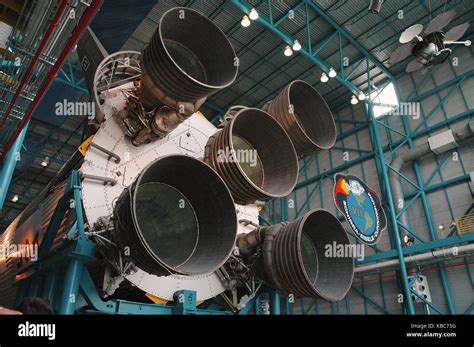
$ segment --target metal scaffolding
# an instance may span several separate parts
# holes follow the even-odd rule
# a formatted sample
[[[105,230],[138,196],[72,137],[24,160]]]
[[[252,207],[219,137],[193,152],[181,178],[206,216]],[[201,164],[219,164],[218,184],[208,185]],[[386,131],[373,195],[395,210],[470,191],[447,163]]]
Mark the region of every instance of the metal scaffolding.
[[[401,212],[396,212],[388,177],[389,172],[395,170],[390,165],[391,160],[407,145],[412,148],[416,139],[444,127],[448,127],[455,122],[472,117],[473,110],[469,108],[466,98],[463,96],[467,111],[449,118],[443,106],[456,89],[462,90],[462,83],[473,74],[474,69],[459,76],[452,67],[455,78],[424,93],[419,93],[419,89],[429,78],[435,83],[432,70],[418,84],[414,83],[414,89],[406,100],[401,100],[397,81],[406,75],[394,76],[368,51],[363,47],[317,5],[309,1],[300,1],[293,10],[304,7],[308,40],[301,50],[302,54],[323,71],[328,72],[329,68],[326,62],[317,57],[317,53],[332,40],[337,38],[339,50],[340,64],[335,78],[342,86],[357,96],[361,87],[351,81],[364,74],[367,79],[367,95],[371,95],[374,78],[383,73],[386,77],[385,83],[393,82],[400,101],[418,102],[434,94],[439,96],[440,102],[430,111],[422,110],[423,122],[411,131],[406,117],[402,117],[403,131],[395,129],[388,124],[387,117],[375,118],[373,114],[373,103],[368,97],[364,102],[366,121],[356,120],[352,109],[352,120],[342,120],[336,116],[336,121],[341,131],[341,125],[345,123],[353,124],[354,128],[339,133],[336,145],[333,149],[357,153],[358,157],[341,165],[333,166],[330,152],[330,168],[324,171],[320,169],[318,154],[304,158],[299,172],[303,179],[296,186],[292,196],[296,218],[303,212],[312,208],[311,203],[315,192],[319,190],[320,202],[318,206],[324,208],[325,203],[322,192],[322,183],[325,178],[331,178],[335,173],[349,170],[359,164],[362,171],[362,179],[366,179],[362,163],[375,158],[378,179],[382,190],[383,202],[389,218],[389,230],[392,249],[384,252],[375,246],[370,246],[376,253],[366,257],[359,265],[397,258],[399,262],[401,289],[403,293],[403,304],[406,314],[415,314],[412,297],[417,294],[411,287],[411,281],[421,272],[408,273],[405,261],[406,256],[474,241],[474,234],[456,235],[454,227],[445,239],[437,239],[427,198],[429,192],[443,189],[449,205],[449,197],[446,192],[447,187],[471,180],[460,158],[464,172],[462,176],[448,180],[443,180],[441,170],[447,159],[448,154],[442,158],[428,180],[423,181],[418,162],[413,162],[416,178],[415,183],[396,169],[395,173],[415,187],[415,191],[405,194],[406,204]],[[422,240],[409,226],[403,225],[400,221],[401,214],[409,209],[417,198],[421,200],[431,240]],[[314,11],[326,22],[335,28],[333,34],[327,37],[317,46],[313,47],[310,35],[309,11]],[[282,21],[287,20],[287,15],[274,22],[272,15],[272,4],[269,0],[268,5],[269,18],[259,14],[258,22],[290,46],[296,39],[278,27]],[[274,223],[288,219],[288,196],[277,201],[268,202],[264,219]],[[361,275],[360,287],[352,286],[352,293],[364,298],[365,312],[369,303],[387,315],[382,276],[379,272],[382,303],[378,303],[365,292],[364,283],[364,275]],[[343,64],[343,48],[342,37],[346,39],[360,51],[361,57],[346,70]],[[452,293],[447,281],[443,262],[439,260],[439,274],[450,314],[461,313],[455,310]],[[364,149],[360,147],[359,132],[368,128],[372,149]],[[445,120],[430,126],[426,122],[439,108],[443,109]],[[318,313],[318,300],[314,300],[308,308],[301,299],[300,304],[302,313]],[[414,236],[418,242],[411,246],[402,246],[401,233],[406,232]],[[232,0],[232,4],[247,15],[252,7],[246,1]],[[355,134],[358,148],[349,148],[344,146],[344,139]],[[401,140],[390,142],[384,146],[381,139],[382,130],[389,140],[393,134],[401,136]],[[445,313],[427,300],[420,298],[428,307],[438,313]],[[304,188],[306,195],[303,201],[298,201],[296,191]],[[311,175],[308,170],[310,162],[316,162],[317,173]],[[286,312],[291,313],[295,304],[286,298]],[[371,68],[374,64],[382,71],[376,76],[371,76]],[[331,313],[338,313],[340,303],[331,303]],[[365,65],[367,70],[355,77],[354,71]],[[430,184],[437,173],[441,175],[441,183]],[[350,314],[350,294],[345,299],[346,310]],[[464,313],[468,313],[473,309],[471,304]],[[466,270],[472,282],[472,277],[466,264]],[[448,89],[448,93],[441,97],[440,93]],[[455,216],[450,205],[450,213],[454,220]]]
[[[455,299],[446,276],[448,266],[441,260],[436,261],[437,266],[426,270],[438,272],[448,308],[445,312],[413,291],[412,282],[422,271],[408,272],[405,257],[474,241],[474,233],[457,235],[455,226],[451,226],[445,238],[438,238],[427,195],[432,192],[443,190],[452,220],[456,217],[446,188],[471,180],[460,154],[459,159],[463,172],[460,176],[448,179],[443,178],[442,169],[447,165],[449,153],[436,158],[437,165],[427,179],[423,179],[418,161],[413,161],[414,180],[391,166],[391,162],[403,149],[413,148],[416,140],[429,135],[442,128],[450,128],[456,122],[473,118],[473,111],[464,95],[463,84],[474,75],[474,69],[460,74],[450,65],[455,78],[438,85],[435,78],[436,69],[431,70],[417,83],[410,74],[414,87],[402,101],[397,82],[408,75],[404,73],[395,77],[371,51],[363,46],[320,7],[312,1],[304,0],[297,3],[291,10],[304,12],[306,25],[299,30],[306,33],[307,39],[300,52],[312,65],[327,73],[331,67],[318,53],[335,43],[338,49],[329,55],[339,57],[339,65],[333,67],[337,73],[335,79],[339,84],[329,102],[349,93],[357,95],[364,88],[370,96],[375,80],[394,84],[400,101],[411,102],[420,102],[434,95],[438,96],[439,101],[431,110],[421,109],[423,121],[412,130],[406,117],[402,117],[402,130],[391,125],[388,117],[374,118],[373,103],[368,97],[364,102],[365,120],[357,119],[352,107],[350,119],[342,119],[340,114],[346,107],[345,103],[334,110],[339,131],[336,145],[329,154],[330,168],[323,168],[318,154],[305,157],[300,164],[300,180],[290,197],[269,201],[260,219],[265,223],[272,224],[289,219],[288,200],[293,199],[294,218],[311,209],[315,194],[319,193],[318,207],[323,208],[333,202],[323,198],[323,182],[331,180],[336,172],[345,172],[359,166],[365,181],[369,174],[364,171],[364,163],[374,161],[385,209],[389,220],[388,233],[391,249],[383,250],[376,245],[370,247],[373,253],[356,264],[360,266],[396,259],[399,263],[395,279],[403,296],[402,304],[404,312],[414,315],[415,309],[411,298],[414,294],[430,309],[437,313],[468,314],[474,310],[474,304],[469,305],[463,312],[456,311]],[[60,53],[59,47],[64,46],[65,37],[59,35],[56,39],[58,48],[39,57],[39,66],[35,71],[35,82],[29,84],[30,88],[19,94],[19,99],[0,132],[0,142],[3,146],[18,126],[35,97],[43,80]],[[370,306],[385,314],[393,313],[387,308],[384,274],[380,271],[375,279],[366,279],[366,275],[360,274],[345,299],[341,302],[331,303],[331,313],[339,314],[343,304],[347,313],[351,313],[351,297],[363,297],[364,311],[368,314]],[[298,310],[306,314],[319,313],[321,301],[314,298],[309,304],[304,299],[282,298],[276,291],[264,292],[252,299],[240,313],[246,315],[253,307],[256,314],[270,314],[291,313]],[[38,157],[42,146],[49,146],[54,153],[49,159],[62,165],[67,158],[62,157],[62,151],[69,146],[68,141],[76,135],[78,131],[60,135],[53,127],[46,135],[30,131],[25,136],[20,136],[12,150],[13,154],[21,151]],[[269,16],[260,13],[257,21],[284,43],[292,45],[296,37],[283,29],[281,24],[288,20],[287,14],[277,18],[272,14],[273,4],[271,0],[265,0]],[[87,93],[81,69],[68,59],[61,67],[55,80],[68,86]],[[420,200],[428,230],[429,240],[417,234],[412,226],[403,224],[400,217],[404,213],[409,213]],[[15,66],[6,60],[2,61],[12,79],[18,84],[35,53],[27,50],[25,44],[16,41],[15,46],[25,55],[21,66]],[[388,176],[391,172],[395,173],[403,182],[407,182],[413,189],[404,193],[405,202],[402,210],[397,212]],[[461,93],[467,111],[454,115],[449,115],[444,105],[457,90]],[[311,26],[317,25],[318,20],[332,26],[333,32],[315,44],[311,34]],[[290,61],[281,66],[274,66],[272,73],[261,80],[254,80],[256,86],[272,93],[265,83],[276,73],[284,73],[297,61]],[[132,312],[144,309],[151,313],[160,313],[161,308],[124,306],[119,302],[112,307],[102,307],[112,313],[120,313],[120,309]],[[4,102],[0,110],[2,117],[15,90],[10,84],[2,81],[2,98]],[[4,186],[15,184],[21,186],[24,195],[28,195],[33,182],[20,175]],[[352,45],[358,51],[348,67],[343,64],[345,43]],[[243,0],[230,0],[231,5],[247,15],[253,6]],[[333,157],[335,152],[349,152],[353,158],[339,165],[334,163]],[[205,105],[218,113],[211,120],[215,123],[226,111],[208,100]],[[377,281],[379,295],[376,300],[367,290],[367,285]],[[403,246],[401,238],[405,232],[416,238],[412,246]],[[428,126],[428,120],[440,109],[445,119]],[[370,147],[363,147],[360,134],[366,131],[370,136]],[[44,20],[37,26],[44,29],[48,23],[46,13],[52,10],[48,7],[40,17]],[[263,59],[242,74],[251,79],[251,73],[263,63]],[[474,289],[474,281],[465,257],[463,265]],[[344,140],[355,135],[357,147],[348,147]],[[252,92],[251,89],[232,100],[236,105]],[[74,283],[72,276],[68,283],[71,292],[77,292],[79,283]],[[433,83],[436,87],[424,92],[420,91],[428,83]],[[62,313],[71,313],[65,298]],[[397,37],[388,37],[384,46],[389,46]],[[389,20],[370,29],[374,30],[383,25],[392,26]],[[83,276],[85,291],[89,283],[87,276]],[[403,8],[409,10],[415,2],[411,2]],[[440,176],[440,182],[433,183],[435,176]],[[304,192],[304,199],[300,198],[299,190]],[[453,7],[460,1],[454,1],[449,5]],[[83,270],[71,268],[70,273]],[[352,125],[350,129],[345,130],[345,125]],[[316,172],[309,171],[313,164]],[[345,218],[338,213],[338,217],[341,221]],[[258,101],[258,107],[266,100]],[[77,179],[74,172],[71,179]],[[255,43],[262,38],[257,36]],[[216,11],[223,11],[220,6]],[[81,229],[80,223],[75,226]]]
[[[27,181],[23,174],[18,176],[11,182],[14,170],[21,152],[29,156],[44,158],[45,147],[51,152],[47,159],[53,163],[63,165],[66,159],[62,152],[63,148],[71,145],[67,142],[75,135],[79,135],[77,131],[65,138],[63,130],[59,131],[56,127],[50,127],[48,134],[39,134],[34,131],[27,131],[31,122],[38,124],[38,120],[30,118],[39,102],[53,80],[82,93],[88,93],[82,73],[82,69],[71,62],[69,55],[80,35],[82,29],[88,25],[101,2],[64,1],[57,5],[52,2],[39,2],[31,5],[24,5],[19,17],[25,19],[14,26],[7,42],[8,54],[4,54],[1,63],[3,76],[9,76],[0,81],[1,102],[0,107],[0,162],[3,162],[0,177],[2,181],[2,189],[0,193],[0,207],[3,207],[9,187],[14,184],[24,188],[20,196],[25,198],[19,205],[31,200],[30,186],[37,180]],[[2,211],[2,224],[9,223],[13,205]]]

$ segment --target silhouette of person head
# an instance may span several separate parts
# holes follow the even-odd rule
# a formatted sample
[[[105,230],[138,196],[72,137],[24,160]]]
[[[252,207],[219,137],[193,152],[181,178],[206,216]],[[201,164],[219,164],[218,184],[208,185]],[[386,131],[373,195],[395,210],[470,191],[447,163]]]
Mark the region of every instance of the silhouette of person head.
[[[45,315],[49,315],[53,314],[53,311],[49,302],[49,301],[43,298],[35,297],[28,297],[30,298],[25,298],[22,302],[16,309],[23,314],[28,315],[37,315],[41,314]]]

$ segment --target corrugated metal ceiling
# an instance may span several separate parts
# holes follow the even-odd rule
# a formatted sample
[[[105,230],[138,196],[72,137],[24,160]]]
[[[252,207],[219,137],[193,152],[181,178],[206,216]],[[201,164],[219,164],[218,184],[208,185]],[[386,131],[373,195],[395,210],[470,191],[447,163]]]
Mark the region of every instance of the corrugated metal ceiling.
[[[143,50],[155,29],[161,14],[171,7],[186,5],[207,15],[224,31],[233,44],[240,59],[239,76],[233,85],[209,98],[209,103],[213,106],[205,106],[203,110],[210,120],[219,112],[215,109],[224,109],[236,103],[251,106],[261,106],[265,100],[271,99],[280,89],[290,81],[297,78],[303,79],[311,83],[325,96],[332,107],[337,108],[349,101],[350,93],[342,86],[333,80],[323,84],[318,81],[321,71],[304,57],[296,54],[289,58],[283,55],[284,43],[277,37],[259,24],[253,24],[245,29],[239,24],[243,14],[230,3],[223,1],[177,1],[167,0],[158,2],[125,43],[121,49]],[[432,17],[446,10],[455,8],[459,14],[452,24],[462,23],[474,15],[474,1],[448,1],[445,6],[445,0],[417,1],[402,0],[384,2],[381,13],[377,15],[367,13],[368,1],[357,0],[349,1],[338,1],[318,0],[313,2],[322,8],[344,29],[396,75],[404,70],[406,62],[393,67],[387,63],[390,53],[397,47],[399,34],[407,27],[418,22],[426,25],[430,19],[430,8]],[[308,41],[306,26],[305,7],[301,1],[293,1],[272,1],[272,12],[274,23],[288,15],[288,10],[295,9],[294,18],[281,20],[279,29],[297,39],[305,46]],[[309,11],[310,33],[313,49],[327,37],[334,32],[334,28],[318,16],[313,10]],[[317,55],[338,71],[340,63],[337,34]],[[366,64],[361,64],[352,75],[352,81],[363,90],[367,88]],[[351,63],[357,62],[362,56],[359,50],[343,38],[343,55],[349,57]],[[263,15],[269,16],[268,1],[247,1]],[[371,76],[375,76],[375,84],[387,77],[374,64],[370,64]],[[398,19],[399,10],[403,11],[404,19]]]

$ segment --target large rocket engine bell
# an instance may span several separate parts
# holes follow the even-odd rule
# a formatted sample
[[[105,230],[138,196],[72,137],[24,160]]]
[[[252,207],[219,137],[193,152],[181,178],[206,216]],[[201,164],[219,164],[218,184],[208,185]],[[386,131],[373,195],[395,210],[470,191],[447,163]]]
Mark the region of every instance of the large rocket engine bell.
[[[326,247],[337,245],[344,247],[351,244],[344,228],[336,217],[326,210],[319,209],[308,212],[298,219],[288,223],[281,223],[267,227],[261,227],[250,233],[240,235],[237,242],[242,254],[249,256],[254,254],[257,248],[261,248],[262,252],[257,254],[254,268],[257,275],[273,287],[277,288],[280,292],[297,296],[319,298],[330,301],[339,301],[343,299],[351,287],[354,273],[353,257],[337,257],[328,255]]]
[[[150,121],[153,135],[158,138],[164,137],[190,116],[197,111],[209,95],[232,84],[236,78],[238,70],[235,51],[224,33],[210,20],[198,12],[185,8],[177,8],[169,9],[161,18],[158,27],[150,42],[143,52],[141,61],[142,75],[140,87],[140,98],[145,109],[153,113]]]
[[[141,76],[138,91],[129,97],[127,109],[116,112],[115,117],[125,131],[132,139],[132,143],[136,146],[163,138],[194,113],[197,112],[208,96],[232,84],[237,76],[238,66],[235,52],[231,44],[223,32],[210,20],[200,13],[188,8],[177,7],[169,10],[161,16],[158,27],[149,43],[142,53],[140,58]]]
[[[215,171],[198,159],[180,155],[171,155],[155,160],[144,169],[134,183],[123,192],[116,203],[114,218],[116,237],[120,239],[121,244],[129,246],[135,264],[150,273],[160,275],[171,273],[179,273],[191,275],[210,273],[214,271],[225,262],[234,246],[237,230],[237,223],[234,202],[225,184]]]
[[[265,112],[256,108],[232,107],[226,114],[227,121],[223,129],[210,137],[206,147],[204,160],[218,172],[227,184],[236,202],[245,204],[260,200],[283,197],[289,194],[296,184],[298,177],[298,164],[296,153],[289,137],[283,128],[269,115]]]
[[[335,144],[337,133],[334,118],[330,109],[323,97],[308,83],[300,80],[295,80],[286,86],[275,99],[266,103],[262,108],[277,120],[288,133],[293,143],[299,158],[317,151],[330,149]]]

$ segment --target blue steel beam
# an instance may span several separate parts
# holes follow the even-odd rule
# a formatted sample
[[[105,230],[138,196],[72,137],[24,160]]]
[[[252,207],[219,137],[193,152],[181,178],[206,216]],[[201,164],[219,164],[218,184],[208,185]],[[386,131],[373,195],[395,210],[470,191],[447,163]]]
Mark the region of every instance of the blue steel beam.
[[[417,292],[415,290],[411,290],[411,293],[415,296],[419,298],[423,303],[431,308],[435,311],[440,315],[443,315],[444,313],[432,303],[429,301],[428,301]]]
[[[420,101],[445,89],[453,85],[470,77],[474,76],[474,69],[473,69],[457,76],[454,78],[444,83],[437,86],[422,94],[418,95],[417,96],[407,100],[409,102],[416,102]],[[424,78],[429,77],[431,76],[427,74]],[[417,89],[421,88],[418,84]]]
[[[73,88],[83,92],[89,95],[89,91],[85,82],[85,78],[83,77],[83,73],[82,68],[77,66],[72,63],[69,57],[68,57],[63,65],[60,70],[56,79],[57,81],[67,85]],[[76,77],[76,73],[78,74]]]
[[[284,32],[283,35],[278,35],[279,36],[286,42],[291,45],[293,41],[289,36],[285,36]],[[382,148],[379,146],[378,145],[379,152],[383,153],[383,148]],[[354,89],[349,87],[348,89],[352,92],[354,92]],[[237,0],[231,2],[236,3],[240,3],[240,1],[235,1]],[[386,169],[384,166],[384,174],[386,174]],[[380,139],[376,139],[376,142],[380,142]],[[403,276],[403,279],[406,280],[406,276]],[[343,83],[342,84],[346,87],[348,86]],[[372,62],[376,62],[377,61],[376,59]],[[375,128],[377,128],[375,123],[374,129]],[[388,185],[386,189],[390,189],[388,187]],[[323,67],[323,71],[325,70]],[[369,80],[370,82],[370,78],[369,76]],[[398,243],[397,241],[397,245],[398,247]],[[271,31],[275,32],[274,30]],[[243,10],[244,12],[246,11],[244,10]],[[306,54],[305,54],[306,56],[308,55]],[[383,160],[383,159],[384,158],[380,159]],[[402,268],[403,270],[403,265]],[[247,11],[246,13],[248,13]],[[278,32],[276,33],[278,34]],[[305,53],[304,51],[303,53]],[[306,53],[308,53],[307,51]],[[376,132],[378,132],[377,130]],[[316,63],[317,65],[317,62]],[[369,74],[369,71],[368,72]],[[370,115],[369,116],[370,118]],[[390,198],[389,199],[390,201]]]
[[[8,192],[13,175],[25,137],[28,128],[29,122],[28,122],[16,140],[14,145],[8,154],[1,168],[0,173],[0,210],[2,209]]]
[[[328,23],[332,26],[347,40],[362,53],[362,55],[368,59],[391,79],[394,80],[393,76],[387,68],[376,58],[373,55],[369,50],[364,47],[331,17],[326,13],[326,11],[313,2],[306,0],[302,0],[306,3],[319,15]]]
[[[454,94],[454,93],[461,84],[467,77],[463,76],[459,81],[458,80],[454,86],[452,86],[448,93],[444,96],[442,98],[438,104],[430,111],[428,115],[424,115],[424,116],[421,123],[414,129],[415,132],[420,129],[422,125],[423,125],[427,126],[427,122],[435,113],[438,108],[441,107],[448,98]]]
[[[463,314],[467,315],[471,313],[474,309],[474,304],[471,304],[464,312]]]
[[[271,314],[274,315],[280,315],[281,311],[280,310],[280,297],[279,293],[275,290],[272,290],[271,293]]]
[[[414,314],[414,309],[410,294],[410,286],[408,282],[408,277],[404,259],[397,217],[395,213],[395,206],[389,181],[387,164],[384,157],[384,153],[376,119],[373,113],[373,107],[370,98],[365,100],[365,108],[366,114],[371,126],[371,139],[373,147],[377,154],[375,159],[382,161],[378,171],[379,180],[382,179],[386,194],[386,200],[388,204],[388,211],[392,227],[392,234],[394,238],[394,245],[400,265],[401,277],[405,301],[404,301],[407,313],[411,315]],[[367,60],[368,94],[371,95],[371,78],[369,64]]]
[[[65,141],[60,144],[59,153],[62,149],[67,143],[69,146],[69,140],[74,136],[78,136],[80,140],[80,136],[78,132],[82,124],[79,124],[75,131],[71,131],[64,129],[60,129],[70,135]],[[25,196],[28,192],[34,183],[39,183],[34,181],[29,181],[29,185],[22,187],[24,188],[19,196]],[[50,125],[49,123],[41,122],[41,124],[47,124],[51,129],[47,136],[49,138],[52,133],[59,128]],[[22,177],[24,175],[26,175],[27,171],[14,179],[13,184],[21,183]],[[62,165],[64,163],[60,161],[54,159],[54,157],[50,157],[50,161],[56,162]],[[13,208],[13,207],[6,211],[5,216],[1,221],[2,222],[7,218],[8,214]],[[47,167],[42,167],[40,174],[41,174],[45,171]],[[35,156],[38,156],[38,153],[30,153]],[[30,135],[30,132],[27,133]],[[38,120],[33,120],[36,121]]]
[[[437,239],[436,233],[431,217],[431,211],[426,194],[423,180],[421,175],[421,171],[418,162],[414,160],[413,165],[415,172],[416,179],[419,186],[418,191],[421,198],[422,205],[426,222],[428,227],[428,231],[433,241]],[[453,303],[451,294],[444,269],[440,269],[440,277],[443,288],[450,313],[455,313],[455,308]],[[414,143],[410,135],[411,131],[406,117],[403,117],[402,122],[403,128],[405,132],[408,136],[408,144],[409,148],[414,148]],[[398,85],[395,85],[395,89],[399,97],[401,94]],[[410,234],[414,234],[410,229],[406,229]],[[401,214],[396,216],[399,218]],[[414,197],[412,201],[414,201]]]
[[[369,297],[367,295],[357,288],[353,286],[350,288],[354,291],[364,299],[364,301],[366,300],[379,309],[386,314],[389,315],[391,314],[387,309]]]
[[[402,9],[406,12],[412,9],[410,6],[414,4],[414,2],[407,5],[388,15],[385,20],[380,23],[374,27],[370,29],[376,31],[380,25],[387,25],[388,18],[397,18],[396,14],[398,10]],[[386,42],[391,42],[391,44],[398,40],[399,33],[398,30],[395,34],[387,38]],[[329,103],[336,99],[341,97],[340,92],[338,94],[339,86],[332,91],[328,94],[332,93],[336,94],[334,98],[328,100]],[[362,62],[366,57],[362,54],[362,55],[353,59],[357,62]],[[338,53],[338,50],[333,52],[324,58],[329,60],[333,55]],[[374,79],[385,73],[382,70],[381,72],[373,76],[372,79]],[[355,80],[366,74],[363,72],[352,79]],[[368,81],[364,81],[355,85],[359,88]],[[360,38],[364,36],[366,33],[360,35],[355,37],[356,42]],[[366,13],[363,10],[355,14],[355,18],[361,13]],[[379,47],[375,46],[365,50],[370,52],[373,48],[374,49]],[[394,76],[395,81],[400,76]],[[341,27],[347,24],[346,23],[342,23]],[[442,7],[432,9],[434,11]],[[414,24],[414,22],[410,24]]]
[[[348,168],[361,163],[370,159],[374,157],[374,153],[370,153],[368,154],[362,155],[356,159],[349,161],[342,165],[335,167],[332,168],[326,171],[322,174],[311,177],[304,181],[300,182],[295,186],[294,190],[297,190],[306,186],[319,180],[321,176],[326,176],[330,177],[332,175],[336,173],[344,170]]]
[[[281,54],[280,47],[277,46],[266,55],[267,59],[261,59],[255,64],[254,64],[245,70],[239,73],[235,84],[238,84],[241,78],[245,77],[253,81],[256,86],[269,90],[267,86],[264,82],[264,80],[256,80],[252,77],[252,73],[264,64],[269,64],[273,69],[272,74],[266,76],[267,78],[274,75],[275,73],[279,72],[289,78],[293,78],[295,76],[290,76],[286,71],[295,65],[300,65],[298,59],[289,60],[284,64],[276,66],[269,59],[277,54]],[[244,44],[234,38],[237,42],[244,47],[236,53],[238,57],[246,52],[250,52],[259,56],[259,52],[251,49],[254,45],[260,42],[266,35],[257,35],[248,43]],[[252,88],[245,93],[229,102],[229,105],[241,104],[240,100],[253,90]],[[239,23],[225,33],[230,36],[240,27],[240,23]],[[288,14],[284,13],[278,20],[288,18]],[[268,94],[271,95],[278,91],[279,87]],[[262,100],[255,104],[258,105],[265,100]],[[271,3],[268,11],[271,13]],[[311,24],[315,22],[314,18]],[[295,7],[290,10],[295,10]],[[212,122],[216,119],[212,119]]]
[[[305,3],[305,8],[306,26],[307,44],[308,49],[311,54],[312,54],[312,41],[311,34],[310,25],[309,8],[307,3]]]
[[[292,59],[286,63],[277,67],[276,66],[272,75],[277,72],[284,74],[286,70],[295,65],[299,64],[297,59]],[[272,65],[268,60],[261,60],[256,64],[255,64],[250,68],[246,70],[239,74],[239,77],[245,76],[253,80],[248,74],[253,71],[257,68],[264,63],[268,63]],[[297,76],[290,76],[293,78],[297,78],[304,79],[304,77],[302,76],[312,73],[312,69],[307,69],[301,74]],[[280,48],[278,46],[271,51],[267,57],[272,57],[276,54],[281,54]],[[247,48],[253,44],[259,37],[264,37],[264,35],[259,35],[248,44],[244,46]],[[322,48],[325,44],[327,37],[324,42],[317,46]],[[289,16],[285,13],[281,18],[286,18]],[[310,25],[316,23],[314,18],[310,23]],[[230,104],[239,103],[237,102],[230,102]],[[269,12],[271,12],[271,7],[269,7]],[[300,31],[294,34],[296,36]],[[335,35],[337,32],[336,30],[333,34]],[[275,92],[280,88],[278,87],[274,92]],[[259,85],[258,81],[255,82]],[[261,100],[262,102],[265,100]],[[308,23],[308,17],[307,20]]]
[[[381,167],[382,178],[384,183],[389,210],[388,212],[392,221],[392,231],[395,241],[395,251],[397,254],[400,264],[400,268],[402,276],[402,281],[406,308],[409,315],[414,314],[414,309],[410,294],[410,287],[407,278],[408,278],[401,243],[400,235],[398,227],[397,218],[395,214],[395,208],[392,196],[391,188],[389,182],[386,164],[385,161]],[[373,131],[374,137],[374,147],[376,147],[380,160],[384,161],[383,156],[384,154],[378,131],[377,124],[371,107],[366,102],[366,107]],[[370,93],[370,83],[369,85],[369,95]],[[370,75],[369,80],[370,82]]]
[[[275,26],[272,22],[261,13],[256,21],[258,22],[268,29],[277,36],[284,42],[291,46],[293,44],[295,39]],[[329,73],[330,66],[325,62],[317,56],[313,56],[306,48],[302,47],[298,53],[302,54],[306,57],[316,65],[322,70],[327,73]],[[350,82],[346,80],[338,73],[334,79],[343,85],[349,90],[353,92],[354,94],[358,94],[359,90]],[[237,8],[246,14],[248,14],[252,8],[249,4],[244,2],[240,0],[230,0],[231,3]],[[312,7],[310,2],[308,6]]]
[[[327,36],[313,51],[311,46],[307,46],[310,47],[307,49],[311,49],[311,53],[314,57],[315,56],[339,33],[336,31],[334,31],[331,35]]]
[[[446,180],[443,182],[424,187],[424,192],[427,193],[433,192],[442,189],[450,187],[464,182],[468,182],[471,180],[470,175],[466,174],[465,174],[452,179]],[[407,200],[417,194],[417,192],[410,192],[404,195],[404,196]]]
[[[425,218],[430,236],[433,241],[438,239],[431,215],[431,208],[428,201],[425,184],[423,181],[419,164],[417,161],[413,161],[413,166],[415,170],[416,179],[420,187],[419,190],[420,195]],[[440,106],[444,113],[446,120],[448,119],[444,105],[444,103],[454,92],[467,77],[468,76],[464,76],[454,83],[456,84],[451,89],[440,101],[437,106],[435,106],[428,116],[425,116],[422,107],[423,121],[414,131],[418,130],[421,126],[423,124],[427,125],[426,121]],[[448,309],[451,314],[455,314],[456,310],[450,288],[448,283],[445,269],[441,267],[439,271],[440,279],[444,291]],[[414,147],[413,139],[411,137],[411,130],[406,117],[402,117],[402,122],[404,129],[408,136],[408,143],[410,149]],[[429,179],[428,178],[428,183],[437,171],[439,173],[443,184],[443,178],[440,171],[443,161],[438,165]],[[444,191],[451,214],[453,214],[446,190]],[[430,76],[434,83],[436,89],[436,83],[433,77],[433,71],[430,71]],[[416,95],[419,95],[417,86],[414,82],[414,87]],[[398,95],[401,95],[398,85],[395,85],[396,91]],[[423,97],[422,99],[433,94],[439,95],[437,89],[433,93]],[[443,89],[451,85],[452,84],[443,85]],[[412,81],[414,77],[411,75]]]
[[[341,93],[339,92],[340,86],[334,89],[326,95],[324,96],[326,97],[329,104],[332,104],[335,100],[340,99],[341,99]],[[394,76],[395,81],[396,80],[408,74],[404,71],[402,71],[402,72]],[[361,89],[363,85],[367,83],[367,82],[368,81],[364,80],[362,82],[356,83],[354,84],[357,88]],[[372,79],[374,80],[384,74],[382,70],[374,75]],[[339,103],[334,109],[337,110],[341,110],[346,105],[344,104]],[[353,81],[357,80],[364,75],[366,73],[362,73],[352,78]],[[379,84],[383,84],[387,83],[387,80],[382,79],[377,82]],[[336,93],[334,98],[329,98],[329,94],[332,93]],[[459,47],[454,47],[454,53],[458,48]],[[392,80],[388,80],[389,83]],[[429,77],[429,74],[426,75]]]
[[[390,24],[389,18],[392,18],[395,22],[397,19],[397,12],[402,9],[406,14],[417,7],[416,2],[408,2],[408,4],[401,8],[398,8],[393,12],[386,17],[379,24],[374,27],[370,29],[376,31],[380,25],[385,25]],[[364,46],[365,51],[370,52],[375,49],[381,51],[394,44],[397,42],[400,34],[399,31],[394,31],[394,34],[386,38],[383,43],[379,43],[371,47],[365,48]],[[330,102],[340,97],[338,90],[340,88],[337,88],[330,93],[335,93],[335,97],[327,101]],[[352,39],[357,43],[359,39],[363,37],[366,33],[364,33]],[[433,8],[432,11],[434,12],[444,7],[444,4]],[[413,24],[420,22],[418,18],[417,20],[406,24],[406,28]],[[451,5],[453,5],[449,7],[453,8],[461,1],[452,1]],[[385,71],[381,71],[378,75],[374,75],[372,79],[374,79],[382,74],[386,74],[386,68]],[[365,57],[364,53],[360,56],[355,58],[356,61]],[[365,72],[354,77],[354,80],[357,79],[365,74]],[[390,81],[395,81],[400,76],[394,76]],[[359,87],[368,81],[365,81],[355,86]],[[382,65],[388,61],[388,59],[379,63]],[[337,51],[329,55],[328,58],[337,53]],[[379,61],[375,58],[375,62]],[[323,12],[325,10],[319,9]],[[415,5],[412,7],[410,6]]]
[[[353,22],[354,18],[359,17],[360,17],[359,20],[362,20],[365,13],[365,9],[362,9],[356,13],[353,18],[352,18],[341,24],[341,27],[345,24],[350,21]],[[284,72],[283,68],[288,68],[294,64],[292,63],[297,63],[297,59],[292,59],[294,60],[289,60],[289,62],[284,64],[279,67],[274,71],[281,71],[283,74]],[[300,78],[304,79],[304,75],[311,73],[311,69],[308,69],[298,76],[294,77],[296,78]],[[276,53],[276,54],[280,54],[278,47],[277,48],[273,50],[271,56],[272,56]],[[268,1],[269,11],[271,14],[271,1]],[[249,69],[238,75],[240,76],[245,75]],[[252,66],[252,71],[254,70],[253,68],[259,66],[260,62],[256,64],[254,65],[256,66]],[[337,51],[333,53],[332,52],[329,56],[325,57],[328,58],[337,53]],[[335,3],[331,5],[326,10],[333,8],[331,7],[333,7]],[[364,59],[359,61],[361,62],[365,60],[366,59],[364,55],[363,57]],[[286,14],[282,16],[286,18],[289,16]],[[310,24],[314,24],[315,20],[312,20]],[[263,35],[260,35],[256,37],[258,38],[259,37],[263,37]],[[255,40],[255,39],[251,41],[250,46]],[[296,36],[301,30],[294,34]],[[262,63],[267,60],[261,60],[261,64]],[[336,31],[338,30],[334,31],[334,35],[338,32]],[[308,21],[308,15],[307,17],[307,23]],[[247,48],[250,45],[246,45]],[[309,27],[305,28],[308,29]]]
[[[368,59],[373,63],[391,79],[394,80],[393,76],[387,68],[377,59],[373,55],[373,54],[364,47],[356,40],[343,28],[331,17],[321,8],[317,5],[311,1],[303,0],[313,9],[327,22],[332,26],[346,39],[353,45]]]

